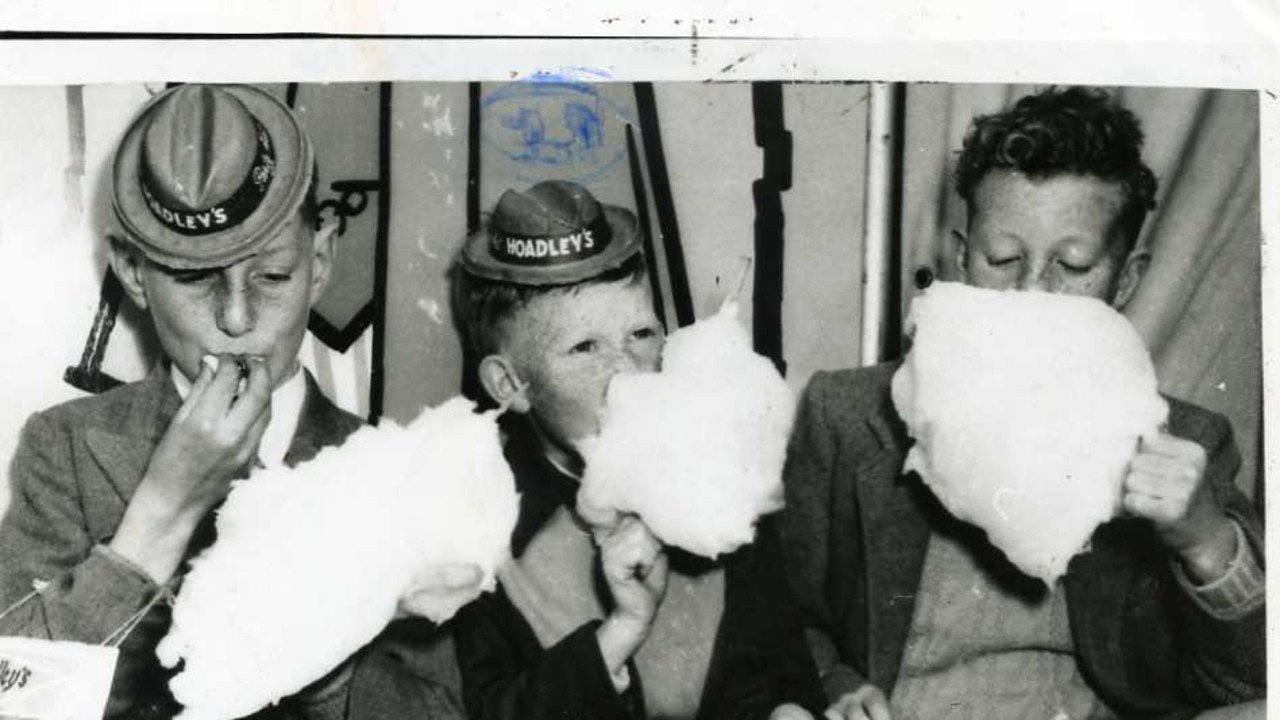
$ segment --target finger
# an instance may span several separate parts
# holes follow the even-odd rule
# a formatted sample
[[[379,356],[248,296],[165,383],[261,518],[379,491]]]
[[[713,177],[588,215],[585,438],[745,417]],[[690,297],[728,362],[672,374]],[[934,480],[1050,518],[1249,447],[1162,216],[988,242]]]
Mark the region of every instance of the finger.
[[[1173,458],[1186,457],[1192,457],[1203,452],[1201,446],[1193,441],[1177,437],[1166,432],[1162,432],[1156,435],[1142,438],[1139,445],[1140,452]]]
[[[215,373],[218,366],[216,357],[212,355],[206,355],[201,358],[197,375],[193,382],[192,386],[175,417],[177,421],[185,420],[191,413],[193,408],[200,402]]]
[[[1195,483],[1184,476],[1176,475],[1159,475],[1143,472],[1131,472],[1125,477],[1124,490],[1130,492],[1136,492],[1163,498],[1176,503],[1185,504],[1195,493]]]
[[[871,720],[861,706],[855,703],[847,702],[843,702],[838,706],[839,710],[833,709],[828,711],[828,713],[835,712],[835,717],[839,720]]]
[[[870,720],[891,720],[888,703],[882,694],[877,690],[874,698],[869,698],[864,704],[864,707]]]
[[[228,415],[229,420],[246,426],[256,421],[265,413],[269,412],[272,387],[272,380],[269,368],[262,358],[253,357],[247,359],[249,375],[244,389],[236,399]],[[239,384],[239,370],[236,369],[236,383]]]
[[[1168,503],[1161,498],[1143,493],[1130,492],[1124,495],[1123,502],[1125,510],[1133,516],[1147,519],[1162,524],[1171,522],[1176,518],[1176,514],[1170,507]]]
[[[1125,476],[1123,487],[1124,491],[1143,493],[1153,495],[1162,495],[1170,484],[1164,476],[1145,471],[1131,470]]]
[[[664,589],[669,575],[669,559],[665,552],[659,552],[659,554],[654,558],[641,577],[652,589],[659,590]]]
[[[223,354],[217,356],[217,367],[212,377],[200,397],[195,412],[213,414],[219,419],[226,415],[228,410],[231,406],[239,380],[239,370],[231,355]]]
[[[584,502],[580,492],[576,508],[579,515],[591,528],[593,532],[602,531],[607,532],[616,529],[622,521],[622,514],[616,509],[598,506],[588,502]]]
[[[1168,474],[1185,465],[1185,460],[1166,455],[1144,452],[1140,452],[1132,457],[1129,462],[1130,470],[1144,471],[1154,474]]]

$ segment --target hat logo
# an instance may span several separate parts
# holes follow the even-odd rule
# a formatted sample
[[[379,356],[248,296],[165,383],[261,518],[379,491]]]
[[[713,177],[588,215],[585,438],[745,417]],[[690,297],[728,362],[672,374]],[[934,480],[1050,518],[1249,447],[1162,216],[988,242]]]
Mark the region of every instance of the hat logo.
[[[611,229],[603,216],[599,216],[587,226],[564,235],[552,236],[528,236],[509,233],[492,227],[489,239],[489,251],[495,258],[514,265],[531,266],[545,266],[566,264],[595,256],[607,248],[612,235]]]
[[[146,163],[142,164],[139,183],[145,201],[153,216],[171,230],[187,236],[199,236],[218,232],[237,225],[250,216],[259,206],[266,194],[275,173],[275,158],[269,134],[255,118],[251,118],[255,126],[258,140],[255,160],[243,183],[225,201],[195,211],[172,207],[161,200],[154,188],[155,182]]]

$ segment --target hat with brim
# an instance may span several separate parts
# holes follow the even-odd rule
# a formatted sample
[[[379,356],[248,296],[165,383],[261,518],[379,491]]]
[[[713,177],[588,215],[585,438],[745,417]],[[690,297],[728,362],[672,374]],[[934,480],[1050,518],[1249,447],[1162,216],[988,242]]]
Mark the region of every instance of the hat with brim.
[[[111,179],[111,207],[124,232],[122,237],[153,262],[176,269],[201,269],[228,266],[255,254],[290,221],[303,202],[314,169],[314,154],[309,141],[292,112],[272,95],[250,86],[182,85],[163,92],[144,106],[129,126],[114,155]]]
[[[462,270],[477,277],[523,285],[563,285],[586,281],[618,268],[642,249],[641,233],[635,214],[622,207],[600,203],[582,186],[566,181],[544,181],[523,192],[508,190],[503,194],[485,226],[468,236],[460,257]]]

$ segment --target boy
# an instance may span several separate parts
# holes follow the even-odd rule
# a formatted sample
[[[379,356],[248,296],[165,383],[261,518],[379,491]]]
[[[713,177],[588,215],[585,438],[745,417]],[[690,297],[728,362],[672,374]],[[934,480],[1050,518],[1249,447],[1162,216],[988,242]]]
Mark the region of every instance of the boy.
[[[1106,523],[1094,534],[1091,551],[1073,559],[1060,588],[1038,593],[1006,566],[979,531],[947,515],[916,476],[901,473],[910,442],[889,398],[895,364],[815,375],[802,403],[785,474],[788,506],[780,522],[789,569],[831,703],[829,718],[861,718],[1188,717],[1201,708],[1265,697],[1265,649],[1261,521],[1232,483],[1239,459],[1225,418],[1171,398],[1168,430],[1137,447],[1124,488],[1125,516]],[[1147,211],[1154,206],[1156,179],[1140,158],[1142,135],[1136,118],[1101,93],[1073,87],[1025,97],[1008,111],[974,120],[959,161],[956,185],[968,208],[968,233],[955,233],[957,270],[964,281],[976,287],[1041,291],[1095,297],[1121,310],[1133,295],[1149,257],[1136,242]]]
[[[761,527],[759,541],[714,564],[664,548],[634,515],[611,527],[589,527],[573,509],[583,463],[575,443],[599,431],[598,418],[610,378],[621,372],[658,371],[664,335],[652,307],[637,220],[628,210],[599,203],[582,186],[554,180],[502,196],[487,227],[467,238],[455,277],[456,317],[478,363],[479,384],[494,401],[510,409],[506,453],[522,493],[521,514],[512,539],[514,562],[500,574],[500,589],[461,612],[456,634],[465,701],[473,720],[579,717],[588,718],[810,718],[800,707],[820,704],[816,676],[782,577],[769,527]]]
[[[29,420],[12,464],[13,501],[0,529],[0,608],[11,608],[0,621],[0,634],[97,644],[124,632],[106,716],[168,718],[178,710],[166,687],[169,673],[158,666],[154,647],[170,626],[166,598],[181,582],[184,562],[213,541],[213,509],[223,500],[234,478],[249,476],[253,465],[301,464],[325,447],[339,444],[363,422],[330,403],[297,361],[310,310],[328,283],[333,257],[333,227],[317,228],[314,153],[295,116],[271,95],[251,87],[186,85],[159,94],[134,117],[113,158],[111,200],[123,236],[110,239],[110,264],[131,299],[150,316],[166,359],[144,380],[40,412]],[[283,717],[295,711],[340,718],[348,704],[350,663],[303,696],[262,712],[260,717]],[[472,572],[443,568],[440,588],[477,581]],[[388,688],[398,680],[393,675],[363,672]],[[442,697],[440,716],[452,716]]]

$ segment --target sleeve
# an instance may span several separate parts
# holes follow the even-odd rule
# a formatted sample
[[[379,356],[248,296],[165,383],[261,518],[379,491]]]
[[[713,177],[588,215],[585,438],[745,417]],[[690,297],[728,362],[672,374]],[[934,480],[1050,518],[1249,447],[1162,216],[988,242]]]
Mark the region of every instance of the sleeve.
[[[1229,564],[1227,571],[1221,578],[1204,585],[1198,585],[1191,581],[1179,562],[1172,561],[1174,572],[1183,591],[1207,613],[1218,619],[1228,621],[1242,618],[1265,603],[1265,575],[1260,562],[1239,522],[1231,521],[1236,538],[1236,552]]]
[[[278,720],[400,720],[405,717],[435,720],[467,720],[456,694],[457,674],[453,643],[445,632],[425,619],[395,621],[376,639],[327,677],[281,704],[288,709]],[[401,626],[413,626],[411,631],[400,632]]]
[[[1180,589],[1180,615],[1188,648],[1187,661],[1180,665],[1180,682],[1193,696],[1211,704],[1225,704],[1266,697],[1266,651],[1265,598],[1242,615],[1223,615],[1209,611],[1198,599]],[[1176,425],[1171,422],[1171,433],[1199,442],[1207,451],[1205,479],[1228,515],[1239,526],[1261,571],[1265,568],[1262,521],[1251,504],[1236,487],[1234,479],[1241,463],[1229,422],[1221,415],[1200,411],[1200,417]]]
[[[454,631],[465,706],[471,720],[532,720],[570,718],[590,718],[594,720],[625,720],[643,718],[643,704],[635,681],[623,694],[616,691],[595,638],[599,621],[585,624],[549,648],[540,648],[517,611],[499,590],[497,594],[484,597],[463,609],[458,616]]]
[[[144,615],[121,644],[107,716],[141,717],[167,703],[166,676],[154,658],[154,647],[169,625],[163,603],[153,603],[164,590],[139,569],[90,537],[85,521],[74,463],[71,430],[45,414],[37,414],[27,421],[10,467],[11,504],[0,528],[0,611],[9,610],[0,620],[0,635],[101,644],[129,624],[141,611]],[[38,593],[30,595],[36,584],[42,587]]]
[[[800,620],[828,700],[832,702],[866,683],[866,679],[842,656],[837,645],[836,614],[828,601],[826,592],[831,534],[831,486],[836,465],[837,447],[826,415],[822,387],[825,374],[819,373],[814,376],[801,399],[784,469],[785,508],[777,517],[777,528],[781,540],[783,563],[799,612]]]
[[[718,683],[723,683],[723,697],[715,698],[716,710],[707,717],[766,720],[774,709],[785,703],[797,704],[819,717],[828,704],[800,620],[793,596],[782,573],[781,558],[772,518],[767,518],[759,525],[756,542],[737,551],[727,559],[726,613],[717,642],[717,656],[712,669]]]

